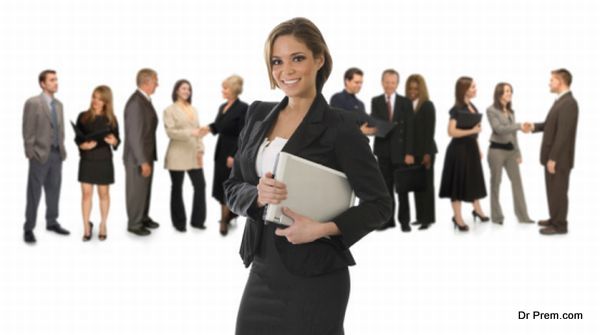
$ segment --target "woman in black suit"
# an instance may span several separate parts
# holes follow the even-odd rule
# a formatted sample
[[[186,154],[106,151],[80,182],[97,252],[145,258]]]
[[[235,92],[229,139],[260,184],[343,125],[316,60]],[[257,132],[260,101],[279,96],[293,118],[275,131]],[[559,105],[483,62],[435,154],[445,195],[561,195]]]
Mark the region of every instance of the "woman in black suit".
[[[412,224],[420,224],[419,230],[423,230],[428,229],[431,224],[435,223],[435,203],[434,180],[434,170],[435,156],[437,152],[437,147],[434,139],[436,118],[434,105],[429,99],[428,91],[426,83],[423,77],[418,74],[413,74],[408,77],[406,81],[406,97],[413,103],[414,119],[414,131],[413,150],[415,162],[422,164],[426,170],[426,181],[425,190],[414,193],[416,213],[416,222]]]
[[[448,135],[453,138],[447,148],[442,175],[440,194],[440,198],[450,198],[454,214],[452,220],[455,228],[463,232],[470,230],[462,218],[461,209],[461,201],[474,203],[472,213],[474,220],[478,218],[483,222],[490,220],[484,213],[480,205],[479,199],[483,198],[487,195],[481,161],[483,155],[477,142],[478,134],[481,130],[481,122],[469,129],[462,129],[456,124],[461,115],[466,113],[479,114],[478,110],[471,102],[477,92],[475,83],[471,77],[461,77],[456,81],[455,94],[456,100],[455,105],[450,111],[450,118],[448,126]]]
[[[78,135],[74,140],[79,147],[80,157],[78,180],[81,184],[82,194],[82,210],[84,229],[83,241],[91,240],[93,224],[89,220],[92,203],[93,187],[97,186],[100,205],[101,219],[98,236],[101,241],[105,240],[107,236],[106,222],[110,204],[109,185],[114,183],[114,169],[112,159],[112,150],[116,150],[120,142],[117,121],[113,111],[112,96],[111,89],[107,86],[98,86],[93,91],[91,104],[89,109],[79,114],[76,125],[82,135],[101,134],[101,140],[95,139],[86,140]]]
[[[224,180],[227,180],[230,174],[238,144],[238,137],[244,125],[248,106],[238,98],[243,89],[243,80],[240,76],[232,75],[223,81],[222,86],[222,95],[227,101],[220,106],[215,121],[209,125],[211,133],[219,135],[216,146],[214,158],[215,162],[213,179],[212,196],[220,203],[221,207],[220,234],[226,235],[228,231],[228,226],[230,222],[235,216],[226,205],[223,187]]]
[[[342,113],[329,107],[321,90],[331,71],[332,61],[326,44],[318,28],[306,18],[294,18],[275,27],[267,39],[265,54],[271,85],[279,88],[287,95],[279,104],[256,102],[249,107],[248,120],[240,138],[240,147],[235,157],[232,174],[225,184],[227,202],[234,212],[247,218],[240,253],[246,266],[253,263],[238,313],[236,334],[344,334],[343,325],[350,287],[348,266],[355,264],[349,249],[356,242],[391,217],[391,200],[367,139],[353,122]],[[277,155],[281,150],[343,172],[347,175],[350,184],[361,202],[328,222],[318,222],[285,208],[284,213],[295,221],[284,230],[262,220],[266,204],[276,204],[285,199],[287,193],[285,184],[274,180],[272,173]]]

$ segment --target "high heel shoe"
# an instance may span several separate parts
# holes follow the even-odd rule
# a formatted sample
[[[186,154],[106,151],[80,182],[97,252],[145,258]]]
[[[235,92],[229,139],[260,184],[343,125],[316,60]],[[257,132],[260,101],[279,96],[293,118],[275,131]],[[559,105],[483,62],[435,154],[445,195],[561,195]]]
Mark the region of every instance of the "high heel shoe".
[[[82,240],[85,242],[90,241],[92,237],[93,224],[92,222],[88,222],[90,227],[90,231],[89,235],[83,235]]]
[[[105,241],[107,237],[106,231],[105,234],[103,234],[99,233],[98,235],[98,239],[101,241]],[[102,227],[102,224],[101,225]]]
[[[452,219],[454,226],[455,229],[457,229],[462,232],[466,232],[469,231],[469,226],[463,223],[463,225],[459,225],[456,220],[454,216]]]
[[[222,220],[220,222],[220,227],[219,231],[222,236],[226,236],[228,233],[228,223]]]
[[[483,216],[478,213],[474,210],[472,212],[473,219],[475,223],[477,218],[482,222],[487,222],[491,219],[489,217],[485,216]]]

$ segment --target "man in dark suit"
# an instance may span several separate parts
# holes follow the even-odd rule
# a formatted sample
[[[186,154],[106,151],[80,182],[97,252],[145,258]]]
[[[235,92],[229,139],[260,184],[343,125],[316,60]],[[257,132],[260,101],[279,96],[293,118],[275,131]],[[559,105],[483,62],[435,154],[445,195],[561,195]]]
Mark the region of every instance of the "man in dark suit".
[[[36,224],[37,212],[43,186],[46,202],[46,229],[62,235],[68,235],[69,231],[61,227],[57,220],[59,213],[59,203],[62,169],[62,163],[66,158],[66,151],[64,145],[64,120],[62,103],[54,96],[58,89],[58,82],[55,70],[45,70],[40,73],[38,82],[43,91],[41,94],[28,99],[24,106],[23,119],[23,135],[25,154],[29,162],[27,190],[26,219],[24,226],[24,242],[29,243],[35,243],[36,239],[33,230]]]
[[[158,122],[157,114],[152,104],[150,96],[154,93],[158,84],[157,73],[151,69],[141,69],[137,75],[137,83],[138,89],[132,95],[127,102],[124,113],[125,126],[124,152],[123,157],[126,175],[126,203],[128,218],[128,231],[139,236],[145,236],[150,234],[149,228],[156,228],[160,225],[149,218],[149,210],[153,172],[153,163],[157,160],[155,135]]]
[[[534,132],[543,132],[540,161],[545,168],[545,179],[550,219],[539,221],[539,225],[544,227],[539,232],[544,235],[567,234],[568,190],[570,172],[574,165],[575,144],[578,114],[578,105],[570,90],[572,79],[571,73],[565,69],[559,69],[552,72],[549,86],[552,93],[556,93],[558,96],[543,123],[536,123],[533,127]]]
[[[330,100],[330,106],[348,112],[351,118],[356,119],[357,124],[364,135],[374,135],[377,130],[373,127],[369,127],[367,121],[368,115],[367,115],[364,103],[356,96],[361,90],[363,83],[363,71],[355,67],[350,67],[344,74],[344,90],[333,95]]]
[[[414,164],[413,143],[414,139],[413,130],[414,114],[410,100],[396,93],[399,82],[399,73],[392,69],[386,69],[382,75],[382,83],[384,94],[374,97],[371,104],[371,116],[383,120],[397,123],[394,128],[385,138],[375,137],[374,153],[377,157],[379,166],[386,183],[389,193],[393,198],[394,178],[394,171],[404,164],[409,165]],[[398,218],[403,232],[410,232],[408,193],[400,192],[398,196]],[[388,222],[379,229],[384,229],[395,226],[393,214]]]

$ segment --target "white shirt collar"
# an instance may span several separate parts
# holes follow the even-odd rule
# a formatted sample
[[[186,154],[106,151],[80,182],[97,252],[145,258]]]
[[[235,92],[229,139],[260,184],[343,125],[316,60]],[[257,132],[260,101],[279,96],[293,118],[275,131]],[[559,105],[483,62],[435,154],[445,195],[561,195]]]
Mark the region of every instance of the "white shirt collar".
[[[556,99],[556,101],[557,101],[566,94],[570,92],[570,89],[567,89],[567,90],[559,94],[558,95]]]
[[[145,92],[142,89],[138,88],[138,91],[149,101],[151,101],[151,97]]]

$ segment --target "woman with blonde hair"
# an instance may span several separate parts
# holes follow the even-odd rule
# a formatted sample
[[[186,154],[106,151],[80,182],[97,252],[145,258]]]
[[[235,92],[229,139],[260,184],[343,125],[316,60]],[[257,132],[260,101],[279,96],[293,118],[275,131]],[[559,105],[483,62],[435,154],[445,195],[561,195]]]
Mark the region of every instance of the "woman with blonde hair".
[[[112,159],[112,151],[117,149],[120,142],[117,119],[114,114],[112,92],[109,87],[103,85],[95,88],[93,92],[90,107],[87,111],[80,113],[77,119],[76,127],[78,131],[75,141],[79,148],[80,158],[78,179],[81,184],[82,196],[82,211],[84,228],[83,241],[89,241],[92,236],[93,224],[89,221],[92,203],[93,189],[96,184],[100,204],[101,222],[99,228],[98,238],[102,241],[106,239],[107,235],[106,223],[110,206],[109,185],[114,183],[114,169]]]
[[[226,204],[223,188],[223,184],[230,174],[233,163],[234,156],[238,148],[238,137],[244,125],[248,107],[247,103],[240,100],[239,97],[243,90],[243,79],[237,75],[231,75],[222,82],[222,96],[227,101],[219,107],[217,115],[214,122],[209,125],[211,133],[219,135],[216,146],[214,159],[215,161],[213,177],[212,196],[221,204],[221,216],[219,232],[224,236],[227,235],[229,223],[236,215],[232,213]]]

